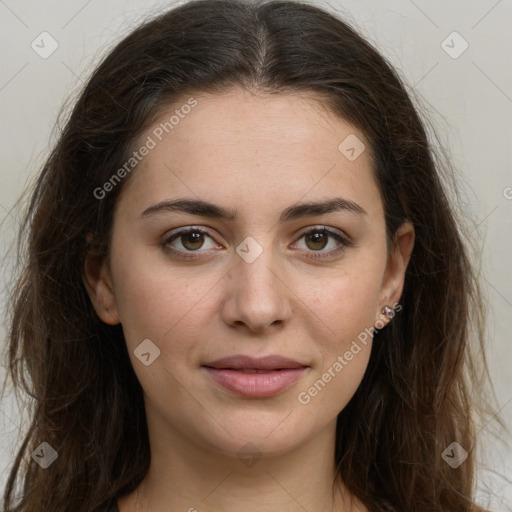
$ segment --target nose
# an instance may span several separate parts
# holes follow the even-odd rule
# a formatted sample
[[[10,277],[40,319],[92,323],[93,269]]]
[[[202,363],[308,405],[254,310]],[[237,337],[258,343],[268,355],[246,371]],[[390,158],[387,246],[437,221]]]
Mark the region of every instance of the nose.
[[[270,248],[265,248],[254,260],[246,259],[238,254],[235,256],[232,269],[225,278],[225,298],[221,312],[223,320],[227,325],[241,329],[245,328],[255,333],[262,334],[273,328],[283,327],[289,320],[292,313],[292,307],[291,303],[293,295],[282,265],[278,265],[277,259]]]

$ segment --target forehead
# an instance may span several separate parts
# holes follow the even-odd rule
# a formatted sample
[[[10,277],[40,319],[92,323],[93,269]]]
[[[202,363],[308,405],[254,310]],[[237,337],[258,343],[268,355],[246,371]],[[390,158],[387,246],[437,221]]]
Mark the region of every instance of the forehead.
[[[219,203],[225,197],[239,209],[240,202],[249,206],[253,201],[259,207],[317,199],[324,196],[342,195],[358,203],[371,213],[379,214],[380,196],[373,175],[369,144],[364,134],[347,121],[331,112],[314,94],[284,93],[269,95],[254,94],[243,89],[236,88],[220,94],[202,93],[184,97],[167,109],[141,134],[135,149],[151,140],[151,148],[141,160],[127,186],[127,194],[140,206],[185,195],[197,197]],[[183,106],[193,104],[192,109]]]

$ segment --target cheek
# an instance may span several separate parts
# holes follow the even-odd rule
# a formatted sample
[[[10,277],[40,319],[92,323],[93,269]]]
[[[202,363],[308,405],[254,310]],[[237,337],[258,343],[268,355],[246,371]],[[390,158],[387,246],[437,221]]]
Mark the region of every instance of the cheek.
[[[127,347],[133,368],[141,385],[152,401],[160,402],[158,409],[163,411],[170,409],[180,410],[189,397],[179,382],[183,383],[187,376],[182,374],[186,363],[193,355],[195,349],[190,342],[192,334],[189,324],[190,318],[195,314],[206,291],[201,291],[191,280],[175,270],[171,272],[168,267],[156,264],[154,255],[140,254],[129,254],[125,252],[118,264],[114,280],[119,315]],[[137,355],[143,352],[138,348],[148,338],[160,351],[156,359],[146,367]],[[179,423],[179,419],[169,412],[168,420]],[[168,391],[162,395],[162,388]],[[150,350],[156,350],[150,345]]]
[[[326,279],[313,289],[317,290],[313,294],[310,287],[309,295],[317,320],[318,328],[327,335],[316,337],[315,342],[321,356],[320,363],[317,370],[311,374],[306,386],[301,389],[298,398],[299,403],[306,405],[311,403],[332,418],[343,409],[357,389],[365,373],[371,353],[372,338],[376,307],[378,303],[382,270],[377,262],[368,258],[359,258],[358,262],[349,267],[334,279]],[[304,290],[306,298],[308,292]]]
[[[343,270],[335,276],[331,275],[315,282],[305,283],[303,290],[304,302],[312,307],[319,320],[325,326],[323,331],[329,334],[325,337],[327,350],[342,350],[345,344],[358,336],[358,334],[373,326],[379,299],[380,286],[383,270],[378,261],[358,255],[352,261],[347,263]]]
[[[113,279],[117,306],[120,319],[128,346],[133,348],[145,338],[160,340],[165,333],[170,331],[174,328],[193,306],[195,294],[190,292],[195,289],[183,279],[178,271],[167,272],[159,257],[155,258],[155,247],[136,249],[119,245],[112,252],[112,259]]]

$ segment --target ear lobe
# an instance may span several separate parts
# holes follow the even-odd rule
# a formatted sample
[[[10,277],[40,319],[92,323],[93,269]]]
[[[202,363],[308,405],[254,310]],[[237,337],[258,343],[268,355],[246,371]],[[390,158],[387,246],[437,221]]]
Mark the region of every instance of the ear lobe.
[[[92,304],[97,314],[102,321],[110,325],[116,325],[120,323],[117,307],[108,264],[107,257],[88,253],[86,257],[84,271],[83,282]]]

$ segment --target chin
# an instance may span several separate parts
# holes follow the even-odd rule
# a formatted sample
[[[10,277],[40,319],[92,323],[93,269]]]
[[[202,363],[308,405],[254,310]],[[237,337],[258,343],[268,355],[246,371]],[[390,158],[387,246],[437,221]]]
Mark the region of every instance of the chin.
[[[214,422],[215,427],[202,433],[203,442],[214,450],[230,456],[242,456],[246,452],[254,452],[268,456],[278,456],[291,450],[316,434],[312,425],[308,425],[304,417],[301,422],[291,407],[277,412],[267,412],[257,411],[240,413],[233,416],[225,415],[221,425]]]

